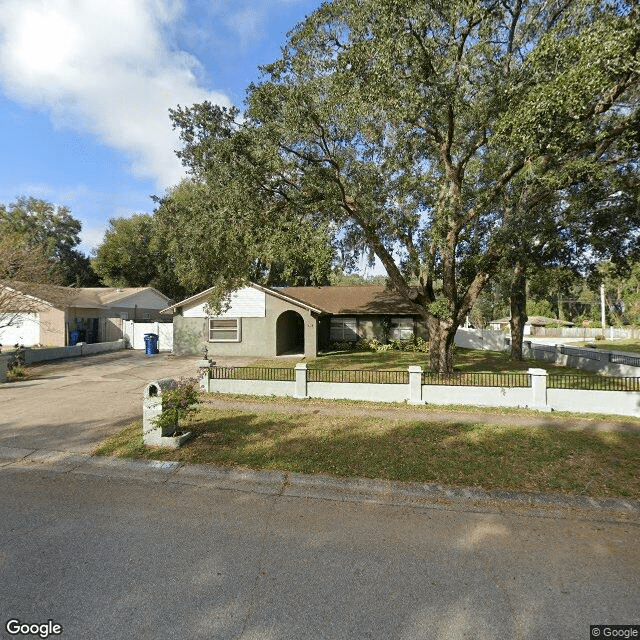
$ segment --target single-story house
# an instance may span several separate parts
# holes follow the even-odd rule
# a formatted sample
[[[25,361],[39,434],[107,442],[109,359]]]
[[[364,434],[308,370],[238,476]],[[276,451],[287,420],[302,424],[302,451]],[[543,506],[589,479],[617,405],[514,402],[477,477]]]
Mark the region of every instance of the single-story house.
[[[5,324],[2,318],[13,318],[10,325],[0,329],[0,344],[13,345],[17,343],[27,346],[41,344],[49,346],[67,346],[70,342],[71,332],[77,331],[77,340],[90,343],[115,341],[122,338],[122,320],[167,322],[167,316],[159,314],[172,300],[152,287],[126,288],[80,288],[5,281],[0,285],[0,325]]]
[[[550,325],[557,325],[569,327],[573,327],[574,323],[567,321],[539,316],[533,316],[528,318],[524,328],[524,335],[535,335],[536,328],[541,327],[546,327]],[[509,331],[510,319],[509,317],[491,321],[489,324],[491,330],[496,330]]]
[[[285,354],[299,353],[311,358],[334,342],[355,341],[359,338],[398,339],[409,339],[415,335],[427,338],[426,327],[409,303],[397,293],[383,286],[307,287],[270,288],[251,283],[230,294],[227,310],[216,316],[209,313],[207,302],[211,289],[204,291],[165,309],[163,313],[172,314],[174,325],[173,351],[176,355],[201,354],[206,348],[209,354],[222,356],[229,355],[272,357]]]

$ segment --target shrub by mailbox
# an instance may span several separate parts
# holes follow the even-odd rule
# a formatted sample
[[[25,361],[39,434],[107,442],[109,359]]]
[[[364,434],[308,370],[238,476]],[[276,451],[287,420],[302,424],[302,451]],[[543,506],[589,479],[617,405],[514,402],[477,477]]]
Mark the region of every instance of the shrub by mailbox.
[[[170,377],[150,382],[145,388],[143,404],[143,443],[147,446],[177,448],[192,436],[191,431],[177,436],[172,435],[176,425],[166,425],[162,428],[156,424],[163,411],[163,394],[170,390],[177,388],[178,382]]]

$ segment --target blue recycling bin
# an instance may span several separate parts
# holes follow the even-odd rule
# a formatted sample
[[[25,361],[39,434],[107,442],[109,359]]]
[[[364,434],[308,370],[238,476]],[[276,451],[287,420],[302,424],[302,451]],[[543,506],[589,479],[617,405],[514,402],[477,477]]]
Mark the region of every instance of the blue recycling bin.
[[[158,334],[152,333],[144,334],[145,350],[145,355],[154,355],[159,353],[158,344]]]
[[[74,330],[69,332],[69,344],[70,346],[74,346],[78,343],[80,335],[80,331],[78,330]]]

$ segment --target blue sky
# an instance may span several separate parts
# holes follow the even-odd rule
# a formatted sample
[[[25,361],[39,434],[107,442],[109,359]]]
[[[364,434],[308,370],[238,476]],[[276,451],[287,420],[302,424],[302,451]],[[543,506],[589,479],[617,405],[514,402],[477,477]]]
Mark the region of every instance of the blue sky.
[[[259,77],[258,66],[277,59],[287,32],[321,3],[317,0],[0,0],[0,202],[7,204],[24,194],[67,206],[83,226],[81,250],[87,253],[100,242],[109,218],[153,211],[152,195],[160,195],[183,176],[183,171],[173,151],[179,143],[168,117],[168,108],[208,100],[223,105],[242,105],[247,85]]]

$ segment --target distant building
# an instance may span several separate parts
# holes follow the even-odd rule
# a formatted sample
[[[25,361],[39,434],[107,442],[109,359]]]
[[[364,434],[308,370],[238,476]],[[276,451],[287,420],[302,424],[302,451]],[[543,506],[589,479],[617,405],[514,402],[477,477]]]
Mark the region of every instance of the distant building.
[[[78,288],[10,281],[5,281],[0,284],[0,294],[3,304],[0,315],[12,316],[11,325],[0,330],[0,344],[12,346],[17,343],[27,346],[40,344],[48,346],[67,346],[72,339],[89,343],[113,341],[122,338],[122,320],[153,321],[168,321],[167,316],[159,314],[172,300],[152,287],[126,288]]]

